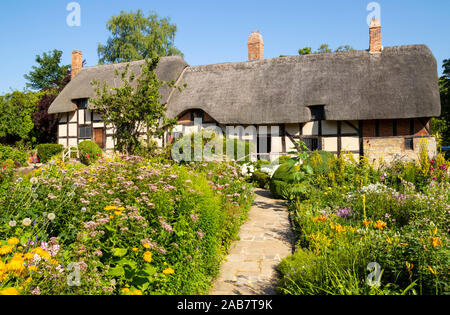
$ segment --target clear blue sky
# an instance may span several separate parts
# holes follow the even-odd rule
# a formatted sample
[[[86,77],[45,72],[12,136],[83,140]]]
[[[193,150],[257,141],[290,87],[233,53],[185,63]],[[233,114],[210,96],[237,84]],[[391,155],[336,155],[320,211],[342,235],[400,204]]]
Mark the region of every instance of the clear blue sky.
[[[192,65],[245,61],[247,57],[247,40],[252,30],[259,30],[263,35],[265,46],[265,58],[277,57],[281,54],[296,55],[299,48],[310,46],[316,49],[323,43],[328,43],[333,48],[347,44],[357,49],[367,49],[369,41],[366,7],[371,0],[287,0],[281,1],[267,0],[75,0],[81,5],[81,27],[68,27],[66,17],[70,12],[66,11],[67,4],[74,0],[0,0],[0,30],[2,46],[0,50],[0,95],[12,89],[22,89],[26,86],[24,76],[35,63],[35,56],[54,49],[63,50],[63,64],[71,64],[71,50],[82,50],[88,67],[98,63],[97,46],[107,40],[106,22],[111,16],[119,14],[121,10],[143,9],[147,13],[152,10],[162,17],[170,17],[172,22],[177,24],[178,28],[175,44],[185,55],[186,61]],[[450,0],[377,0],[381,7],[382,37],[384,46],[415,44],[426,44],[433,52],[437,60],[440,74],[443,59],[450,58]]]

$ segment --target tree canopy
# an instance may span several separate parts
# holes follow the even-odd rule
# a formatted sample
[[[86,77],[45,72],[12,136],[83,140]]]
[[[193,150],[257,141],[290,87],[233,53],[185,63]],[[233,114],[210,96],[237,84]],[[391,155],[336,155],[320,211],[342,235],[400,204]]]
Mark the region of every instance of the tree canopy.
[[[112,88],[105,82],[102,86],[97,80],[91,83],[95,86],[96,98],[91,100],[93,105],[92,109],[100,113],[104,121],[107,126],[113,126],[115,130],[114,137],[116,144],[116,150],[122,152],[131,154],[143,144],[140,141],[141,133],[145,133],[148,139],[152,139],[156,137],[161,137],[164,133],[164,126],[170,126],[174,124],[176,120],[168,120],[165,115],[166,107],[160,102],[161,96],[159,91],[161,87],[167,84],[173,88],[174,82],[165,82],[158,79],[154,71],[159,63],[159,56],[145,62],[142,66],[142,74],[137,79],[135,74],[129,71],[129,64],[120,75],[116,70],[116,77],[120,78],[122,82],[121,88]]]
[[[299,55],[305,55],[319,53],[332,53],[333,51],[330,47],[329,46],[328,44],[322,44],[318,49],[317,51],[312,51],[314,50],[310,47],[305,47],[298,50]],[[334,50],[335,53],[336,52],[355,51],[354,50],[351,46],[347,45],[343,46],[340,46]]]
[[[38,91],[43,90],[47,90],[57,88],[61,85],[64,80],[66,75],[70,68],[70,65],[61,65],[62,51],[56,50],[56,49],[47,53],[45,51],[42,56],[38,55],[35,60],[38,65],[32,67],[33,70],[29,72],[29,74],[24,75],[25,79],[28,81],[26,85],[27,87]]]
[[[433,119],[432,126],[433,133],[437,136],[438,141],[445,146],[450,146],[450,59],[443,60],[443,76],[439,78],[439,84],[441,99],[441,115],[439,118]]]
[[[152,12],[149,16],[145,16],[141,9],[134,12],[127,12],[121,11],[120,15],[112,17],[107,23],[107,28],[111,35],[107,41],[106,45],[99,44],[98,48],[99,64],[112,63],[127,62],[149,58],[178,55],[182,55],[181,51],[174,46],[174,41],[177,30],[177,26],[170,23],[170,18],[159,18],[158,14]]]
[[[42,94],[33,92],[25,92],[15,91],[4,96],[0,96],[0,137],[4,140],[1,142],[15,142],[12,140],[22,139],[26,139],[31,131],[35,127],[31,115],[31,114],[36,111],[36,106]]]

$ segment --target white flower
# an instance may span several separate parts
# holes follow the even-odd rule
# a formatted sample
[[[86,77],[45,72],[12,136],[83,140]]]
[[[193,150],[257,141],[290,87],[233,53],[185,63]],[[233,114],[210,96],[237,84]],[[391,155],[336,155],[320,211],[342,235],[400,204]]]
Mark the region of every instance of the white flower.
[[[30,183],[34,185],[36,185],[38,183],[38,179],[35,177],[34,177],[30,179]]]
[[[31,224],[31,220],[30,218],[26,218],[22,221],[22,225],[26,226],[30,226]]]
[[[13,220],[12,219],[9,223],[10,228],[11,227],[15,227],[17,224],[17,222]]]
[[[82,209],[81,207],[81,212],[83,212],[83,213],[87,211],[87,210],[84,206]]]
[[[47,217],[50,221],[53,221],[56,217],[57,216],[53,213],[49,213]]]

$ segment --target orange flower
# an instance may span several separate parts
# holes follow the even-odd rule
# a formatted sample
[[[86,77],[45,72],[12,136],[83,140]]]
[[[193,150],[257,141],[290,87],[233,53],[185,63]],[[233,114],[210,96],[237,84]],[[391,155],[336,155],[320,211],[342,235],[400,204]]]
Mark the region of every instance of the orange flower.
[[[320,216],[313,219],[314,222],[320,222],[318,221],[322,222],[325,222],[329,219],[325,216]]]
[[[386,223],[380,220],[378,220],[375,224],[374,222],[374,227],[380,229],[378,230],[383,230],[387,225]]]
[[[432,237],[432,245],[433,247],[440,246],[441,246],[441,242],[439,238],[440,237]]]
[[[373,221],[365,220],[364,219],[363,223],[365,227],[368,227],[372,222],[373,224]]]

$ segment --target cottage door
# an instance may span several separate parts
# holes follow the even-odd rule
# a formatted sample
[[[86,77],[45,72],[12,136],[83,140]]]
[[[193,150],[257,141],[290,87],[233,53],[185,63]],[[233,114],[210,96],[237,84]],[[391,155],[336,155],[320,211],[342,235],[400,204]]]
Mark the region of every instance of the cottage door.
[[[94,141],[99,147],[103,149],[104,147],[104,129],[102,128],[95,128],[94,131]]]

